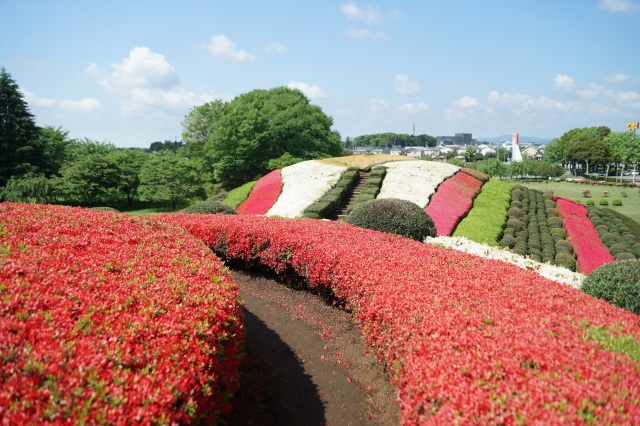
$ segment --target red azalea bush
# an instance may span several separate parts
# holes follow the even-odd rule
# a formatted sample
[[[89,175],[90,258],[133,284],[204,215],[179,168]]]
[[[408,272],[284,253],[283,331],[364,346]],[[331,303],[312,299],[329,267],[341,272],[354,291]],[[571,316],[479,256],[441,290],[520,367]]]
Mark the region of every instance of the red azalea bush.
[[[259,264],[279,273],[296,273],[314,286],[327,286],[353,310],[369,346],[388,367],[391,378],[397,386],[403,424],[427,423],[432,424],[640,424],[640,374],[637,363],[627,356],[604,349],[598,341],[587,337],[586,330],[595,329],[636,340],[640,339],[640,323],[634,314],[515,266],[340,223],[311,220],[280,220],[259,216],[209,216],[197,219],[187,215],[165,215],[156,219],[177,223],[227,258],[245,264]]]
[[[219,260],[198,240],[174,225],[95,210],[55,206],[2,203],[0,207],[0,423],[8,425],[53,423],[86,424],[189,424],[204,420],[213,423],[231,412],[229,394],[237,388],[237,367],[243,352],[242,314],[237,288]]]
[[[577,261],[578,271],[586,275],[590,274],[594,270],[606,263],[615,261],[600,239],[596,230],[593,224],[587,216],[587,208],[583,205],[561,197],[554,196],[554,200],[557,201],[559,212],[563,220],[563,225],[567,232],[568,239],[573,243]]]
[[[458,172],[438,186],[437,191],[432,195],[431,199],[425,209],[428,215],[433,219],[437,229],[437,236],[450,236],[459,222],[467,213],[472,206],[474,198],[481,190],[482,182],[469,174],[462,172]]]
[[[276,169],[259,179],[253,188],[247,199],[237,207],[238,214],[266,214],[276,202],[282,191],[283,185],[280,169]]]
[[[474,169],[462,167],[460,171],[473,177],[481,181],[482,183],[486,183],[490,178],[490,176],[484,173]]]

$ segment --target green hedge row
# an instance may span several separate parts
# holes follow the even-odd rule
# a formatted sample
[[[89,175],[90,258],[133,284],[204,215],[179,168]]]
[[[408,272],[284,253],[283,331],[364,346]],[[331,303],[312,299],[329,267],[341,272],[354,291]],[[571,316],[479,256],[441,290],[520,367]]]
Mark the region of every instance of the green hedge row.
[[[608,210],[595,207],[588,207],[588,216],[595,228],[602,242],[608,249],[611,255],[617,260],[640,258],[640,243],[625,225],[622,220],[618,218]]]
[[[383,182],[387,172],[387,167],[383,166],[377,166],[372,168],[363,188],[356,198],[351,202],[347,208],[347,213],[349,213],[359,205],[365,202],[375,199],[379,193]]]
[[[229,205],[234,208],[237,208],[240,204],[246,200],[251,192],[257,181],[252,181],[245,184],[230,191],[229,192],[223,202]]]
[[[340,205],[350,190],[354,187],[358,180],[359,173],[357,168],[352,167],[345,170],[336,184],[319,199],[304,210],[302,217],[306,218],[323,219],[333,216]]]
[[[497,246],[507,219],[507,208],[508,210],[513,185],[496,179],[491,179],[482,186],[482,191],[476,198],[471,209],[468,214],[459,224],[453,234],[453,236],[465,237],[473,241],[492,246]]]
[[[510,207],[508,211],[509,216],[499,244],[522,256],[526,256],[536,261],[555,264],[575,271],[576,265],[576,259],[572,243],[566,240],[566,232],[564,228],[562,219],[559,215],[556,203],[551,192],[545,192],[516,185],[512,191]]]

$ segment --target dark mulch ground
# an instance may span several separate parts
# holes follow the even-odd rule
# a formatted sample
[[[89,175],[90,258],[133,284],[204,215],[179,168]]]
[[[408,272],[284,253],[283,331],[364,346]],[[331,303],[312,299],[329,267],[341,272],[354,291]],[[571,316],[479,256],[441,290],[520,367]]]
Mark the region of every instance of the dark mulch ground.
[[[234,398],[234,408],[231,420],[231,425],[390,425],[399,423],[395,389],[388,381],[383,365],[377,362],[373,355],[367,355],[361,335],[350,314],[329,304],[320,296],[286,286],[270,278],[236,270],[231,272],[234,279],[239,285],[241,296],[245,303],[246,347],[247,359],[241,369],[241,386]]]

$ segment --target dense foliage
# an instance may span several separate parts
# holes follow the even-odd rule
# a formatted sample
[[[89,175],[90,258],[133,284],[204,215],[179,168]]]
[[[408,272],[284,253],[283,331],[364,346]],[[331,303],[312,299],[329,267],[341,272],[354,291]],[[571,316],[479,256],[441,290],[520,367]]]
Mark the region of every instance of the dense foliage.
[[[250,181],[228,192],[227,196],[225,198],[223,202],[235,208],[237,208],[240,204],[246,200],[253,189],[257,181]]]
[[[588,207],[588,216],[596,230],[602,242],[608,249],[610,254],[617,260],[621,258],[640,258],[640,243],[627,227],[623,224],[622,220],[618,218],[607,209],[592,207]]]
[[[638,351],[640,335],[640,324],[635,315],[561,284],[545,279],[533,272],[519,267],[335,222],[308,220],[278,220],[266,217],[214,215],[195,219],[188,215],[163,215],[157,219],[179,224],[210,246],[226,259],[243,264],[259,264],[277,273],[297,274],[314,286],[329,288],[350,307],[357,319],[369,347],[386,366],[398,392],[402,424],[637,424],[640,417],[640,380]],[[619,346],[620,341],[637,350],[629,352]]]
[[[419,241],[423,241],[428,237],[432,237],[436,236],[436,228],[432,218],[421,208],[414,203],[404,200],[392,198],[385,198],[368,201],[361,204],[348,214],[344,221],[359,227],[390,233]]]
[[[384,166],[376,166],[371,169],[362,189],[360,192],[347,207],[347,212],[349,213],[360,204],[375,199],[379,193],[386,174],[387,168]]]
[[[237,368],[243,353],[242,311],[237,288],[221,263],[203,244],[175,225],[159,223],[111,212],[58,206],[2,203],[0,212],[0,423],[10,425],[37,424],[189,424],[201,422],[214,424],[231,411],[230,395],[238,386]]]
[[[437,230],[437,236],[447,236],[451,235],[459,221],[468,213],[472,206],[474,199],[481,190],[482,182],[471,175],[470,173],[461,171],[457,173],[439,185],[436,192],[431,198],[425,210],[428,215],[433,219]]]
[[[640,315],[640,260],[636,259],[629,259],[606,264],[593,271],[583,282],[582,291],[595,297],[603,299],[612,304]]]
[[[357,168],[349,168],[344,171],[336,184],[319,199],[305,209],[302,216],[306,218],[325,219],[335,218],[334,217],[338,208],[345,199],[347,195],[354,187],[358,180],[359,174]]]
[[[213,200],[206,200],[204,201],[198,202],[187,207],[182,210],[182,213],[191,214],[237,214],[237,211],[232,207],[225,203]]]

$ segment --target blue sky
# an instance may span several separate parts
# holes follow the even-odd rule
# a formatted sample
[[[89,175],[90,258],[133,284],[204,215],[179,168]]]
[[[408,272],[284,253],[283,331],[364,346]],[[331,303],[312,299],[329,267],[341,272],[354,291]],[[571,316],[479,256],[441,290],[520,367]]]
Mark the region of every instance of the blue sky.
[[[216,99],[230,100],[243,93],[286,85],[300,89],[334,121],[334,127],[344,138],[383,132],[412,133],[438,136],[471,131],[478,138],[515,133],[548,138],[558,137],[572,128],[605,125],[616,131],[626,130],[627,122],[640,121],[640,0],[436,0],[390,1],[304,0],[287,1],[147,0],[124,1],[54,0],[0,0],[0,62],[18,83],[39,125],[52,125],[69,131],[71,137],[110,142],[121,147],[147,147],[155,141],[180,139],[183,119],[192,107]]]

